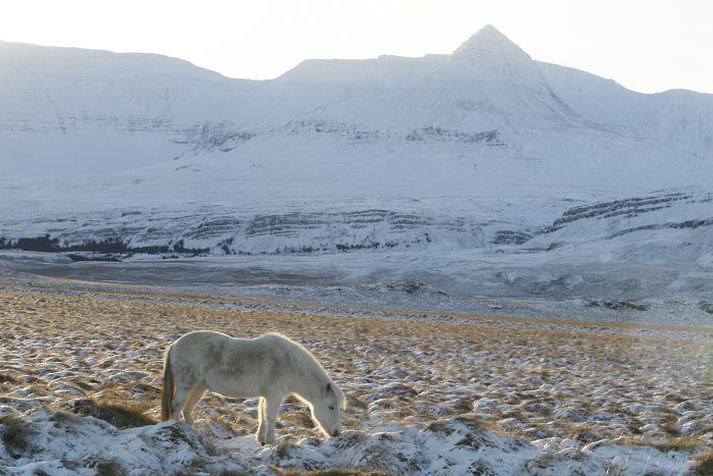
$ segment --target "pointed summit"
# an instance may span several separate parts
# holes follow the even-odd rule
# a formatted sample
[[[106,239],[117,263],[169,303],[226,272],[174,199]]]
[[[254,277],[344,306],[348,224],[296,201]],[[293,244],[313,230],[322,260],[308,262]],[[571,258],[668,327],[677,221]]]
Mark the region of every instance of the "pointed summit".
[[[475,80],[497,84],[505,84],[521,86],[534,91],[546,92],[548,87],[539,70],[536,63],[527,53],[492,26],[488,25],[477,32],[452,53],[448,55],[441,72],[445,78],[456,81],[471,81]]]
[[[531,60],[530,56],[503,34],[491,25],[487,25],[473,35],[452,53],[452,57],[462,59],[472,63],[479,62],[509,62],[526,60]]]

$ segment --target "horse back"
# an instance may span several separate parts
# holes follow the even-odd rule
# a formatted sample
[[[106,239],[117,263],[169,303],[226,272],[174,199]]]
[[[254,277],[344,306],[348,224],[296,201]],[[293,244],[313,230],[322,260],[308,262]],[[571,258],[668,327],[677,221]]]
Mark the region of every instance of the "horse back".
[[[283,380],[285,358],[283,350],[271,342],[265,342],[260,339],[237,339],[221,333],[208,331],[194,331],[183,336],[174,344],[172,359],[176,379],[183,379],[188,386],[199,384],[215,392],[230,396],[245,397],[263,395]]]

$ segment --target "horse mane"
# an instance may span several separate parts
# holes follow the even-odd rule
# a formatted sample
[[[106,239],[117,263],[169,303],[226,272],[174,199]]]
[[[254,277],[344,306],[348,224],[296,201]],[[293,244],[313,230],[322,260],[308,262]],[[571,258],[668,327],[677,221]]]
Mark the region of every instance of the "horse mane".
[[[262,335],[258,338],[276,338],[283,342],[287,343],[290,346],[295,348],[308,357],[312,363],[319,372],[321,376],[325,379],[325,383],[330,383],[338,399],[339,405],[342,409],[346,409],[346,398],[344,393],[332,379],[326,370],[309,349],[300,343],[293,340],[282,334],[274,332],[270,332]]]

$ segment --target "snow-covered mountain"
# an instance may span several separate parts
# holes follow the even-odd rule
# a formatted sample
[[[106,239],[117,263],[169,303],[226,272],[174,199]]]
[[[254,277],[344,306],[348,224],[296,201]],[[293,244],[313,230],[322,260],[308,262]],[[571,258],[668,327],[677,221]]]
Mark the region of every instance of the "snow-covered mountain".
[[[89,249],[92,242],[121,243],[115,250],[207,250],[211,253],[327,253],[357,250],[546,250],[572,243],[609,241],[640,236],[643,248],[663,232],[672,242],[696,242],[690,261],[704,263],[711,252],[713,160],[713,96],[680,90],[648,95],[630,91],[611,81],[574,69],[538,62],[490,25],[477,32],[451,54],[408,58],[388,56],[365,60],[307,60],[272,81],[233,80],[181,60],[160,56],[0,43],[0,236],[15,246],[19,239],[49,234],[54,249]],[[640,203],[675,196],[664,208],[640,209]],[[595,212],[623,207],[635,210],[627,214]],[[676,226],[694,220],[698,227]]]

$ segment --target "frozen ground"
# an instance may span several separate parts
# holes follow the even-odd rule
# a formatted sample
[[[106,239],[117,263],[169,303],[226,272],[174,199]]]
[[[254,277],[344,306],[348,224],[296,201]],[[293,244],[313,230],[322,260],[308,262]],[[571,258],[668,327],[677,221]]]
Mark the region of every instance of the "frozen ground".
[[[713,449],[713,395],[711,385],[713,358],[710,329],[651,327],[647,333],[617,324],[549,323],[502,318],[497,321],[439,313],[439,319],[403,319],[388,310],[365,316],[324,305],[314,313],[312,307],[218,297],[172,294],[143,286],[114,286],[5,276],[0,290],[1,358],[4,364],[0,380],[0,431],[4,444],[0,460],[9,474],[124,472],[134,474],[162,472],[215,473],[225,470],[267,474],[349,467],[392,474],[683,474]],[[324,441],[312,427],[306,408],[293,399],[285,403],[278,421],[279,443],[259,449],[251,436],[256,426],[256,401],[225,398],[211,394],[199,405],[195,430],[179,424],[156,424],[162,351],[169,342],[190,329],[208,328],[249,336],[277,330],[305,344],[320,359],[349,397],[344,436]]]
[[[360,308],[406,309],[426,312],[471,313],[539,318],[546,317],[567,321],[608,322],[713,327],[713,272],[709,266],[663,263],[614,263],[597,261],[586,255],[576,260],[566,253],[494,255],[472,250],[424,255],[418,252],[354,253],[331,255],[250,256],[229,256],[163,260],[148,256],[121,263],[74,262],[61,254],[0,251],[0,272],[8,276],[23,272],[50,277],[120,284],[162,286],[188,293],[260,298],[271,301]]]

